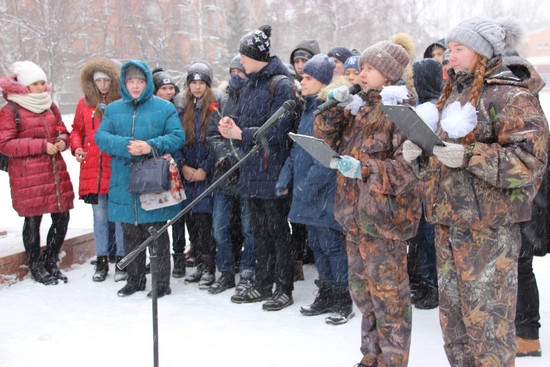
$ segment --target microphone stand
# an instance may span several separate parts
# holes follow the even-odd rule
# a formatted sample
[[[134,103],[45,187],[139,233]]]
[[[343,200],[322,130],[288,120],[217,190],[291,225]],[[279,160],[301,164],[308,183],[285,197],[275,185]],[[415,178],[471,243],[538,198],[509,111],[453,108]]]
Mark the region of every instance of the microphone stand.
[[[158,280],[158,259],[156,246],[157,246],[156,240],[174,223],[180,219],[188,212],[202,199],[208,195],[234,172],[247,160],[262,149],[264,145],[264,139],[267,129],[257,131],[254,135],[255,144],[247,154],[239,160],[226,172],[214,182],[175,216],[158,230],[152,226],[147,229],[151,235],[134,250],[125,256],[117,265],[120,269],[124,269],[130,263],[143,251],[149,246],[150,248],[150,261],[151,267],[152,289],[151,293],[152,299],[153,338],[154,367],[159,367],[158,336],[158,296],[157,292]],[[279,117],[279,119],[286,115],[286,112]]]

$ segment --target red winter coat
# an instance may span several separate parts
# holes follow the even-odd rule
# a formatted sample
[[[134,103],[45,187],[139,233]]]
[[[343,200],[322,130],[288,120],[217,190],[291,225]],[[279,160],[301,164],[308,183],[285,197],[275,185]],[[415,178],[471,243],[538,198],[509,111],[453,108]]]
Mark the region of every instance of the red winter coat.
[[[52,105],[54,111],[48,109],[38,114],[17,105],[20,119],[20,127],[18,131],[15,122],[15,116],[12,105],[8,104],[0,110],[0,152],[9,157],[9,175],[13,207],[21,217],[39,216],[48,213],[66,212],[73,208],[74,193],[66,165],[60,152],[50,157],[46,151],[46,142],[55,143],[56,139],[64,140],[69,148],[69,138],[67,133],[60,133],[59,129],[67,131],[63,122],[57,106]],[[2,85],[4,96],[11,92],[10,87],[16,89],[21,87],[20,83],[8,81],[4,79]]]
[[[81,98],[78,103],[75,115],[70,139],[71,143],[71,150],[74,156],[76,148],[81,148],[87,152],[86,158],[81,164],[79,186],[79,195],[82,200],[82,195],[91,194],[107,194],[109,189],[110,172],[110,155],[101,152],[97,146],[94,139],[94,135],[100,124],[101,118],[96,115],[96,107],[87,105],[84,98]]]

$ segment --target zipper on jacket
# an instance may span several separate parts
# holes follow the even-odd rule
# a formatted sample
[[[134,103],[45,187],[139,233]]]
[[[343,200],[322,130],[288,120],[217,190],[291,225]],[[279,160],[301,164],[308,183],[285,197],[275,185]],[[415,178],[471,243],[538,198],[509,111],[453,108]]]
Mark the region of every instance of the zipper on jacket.
[[[135,137],[135,121],[137,113],[137,103],[134,99],[133,104],[132,127],[132,139],[136,138]],[[134,223],[137,227],[138,223],[138,219],[137,194],[133,194],[134,206]]]

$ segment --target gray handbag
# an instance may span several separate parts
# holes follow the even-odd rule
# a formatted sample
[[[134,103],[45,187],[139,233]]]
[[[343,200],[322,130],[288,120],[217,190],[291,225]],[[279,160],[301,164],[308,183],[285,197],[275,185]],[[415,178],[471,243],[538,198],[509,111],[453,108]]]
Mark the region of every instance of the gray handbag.
[[[159,156],[156,148],[152,148],[153,156],[152,158],[144,158],[131,164],[130,180],[129,181],[128,191],[135,194],[156,193],[166,191],[170,189],[170,184],[169,161]]]

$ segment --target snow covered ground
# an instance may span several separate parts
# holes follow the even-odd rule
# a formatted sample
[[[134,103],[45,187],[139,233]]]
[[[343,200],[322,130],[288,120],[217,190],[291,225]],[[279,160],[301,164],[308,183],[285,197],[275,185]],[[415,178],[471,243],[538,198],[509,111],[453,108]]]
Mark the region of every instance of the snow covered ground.
[[[233,366],[237,367],[282,366],[351,367],[360,360],[360,317],[358,313],[348,324],[337,326],[326,326],[323,316],[305,317],[299,313],[300,306],[309,304],[314,297],[316,270],[309,264],[305,269],[306,281],[295,282],[294,305],[278,312],[262,312],[261,304],[237,305],[230,302],[231,290],[216,296],[199,290],[196,285],[185,285],[182,280],[171,279],[172,295],[159,299],[159,366]],[[93,266],[88,263],[74,266],[66,272],[70,283],[46,287],[27,278],[10,286],[0,286],[0,367],[54,366],[58,367],[127,366],[153,366],[152,314],[150,301],[146,297],[147,292],[139,292],[129,298],[119,298],[115,292],[124,285],[113,281],[112,269],[105,283],[92,282]],[[410,367],[431,367],[448,366],[443,350],[437,310],[414,310]],[[534,264],[540,291],[541,337],[543,356],[539,358],[520,358],[515,362],[518,367],[550,367],[550,271],[550,256],[535,259]],[[10,247],[23,247],[18,237],[23,222],[11,208],[7,175],[0,172],[0,227],[11,229],[9,237],[0,240],[0,256]],[[91,208],[77,201],[75,209],[71,212],[70,233],[78,233],[91,228]],[[78,171],[71,154],[65,154],[74,183],[78,182]],[[550,106],[550,92],[542,96],[543,106]],[[65,116],[66,125],[70,126],[73,116]],[[46,215],[43,222],[44,230],[50,223]],[[149,278],[147,290],[151,290]]]

